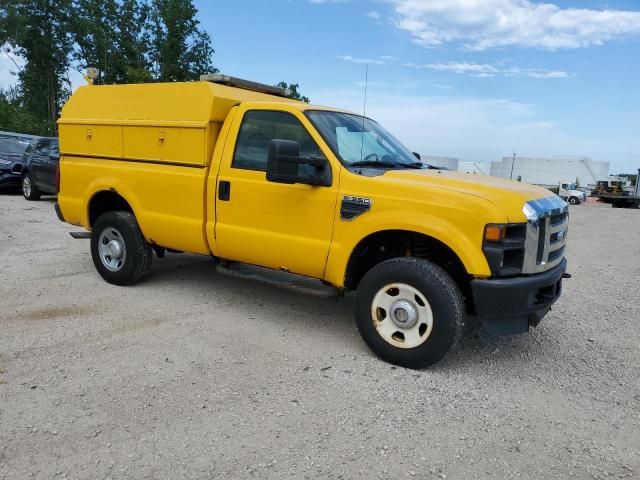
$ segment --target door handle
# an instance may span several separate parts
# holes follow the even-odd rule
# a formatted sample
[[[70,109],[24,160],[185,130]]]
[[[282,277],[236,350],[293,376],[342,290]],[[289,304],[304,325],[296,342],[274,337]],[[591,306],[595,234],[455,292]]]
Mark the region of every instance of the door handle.
[[[230,195],[231,185],[229,181],[221,180],[220,182],[219,180],[218,195],[218,199],[222,201],[229,201],[230,197]]]

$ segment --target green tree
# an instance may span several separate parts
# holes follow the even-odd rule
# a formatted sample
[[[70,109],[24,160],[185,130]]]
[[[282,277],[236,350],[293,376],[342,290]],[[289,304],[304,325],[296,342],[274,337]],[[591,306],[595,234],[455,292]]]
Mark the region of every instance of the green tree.
[[[9,92],[0,92],[0,129],[47,135],[55,134],[55,125],[60,108],[70,93],[68,71],[71,66],[80,72],[94,66],[100,72],[96,83],[134,83],[156,81],[179,81],[196,80],[202,73],[216,72],[212,65],[213,50],[209,36],[200,26],[193,0],[0,0],[0,46],[8,54],[25,62],[16,63],[18,90]]]
[[[10,131],[38,135],[46,135],[50,134],[50,122],[38,118],[22,107],[20,96],[20,92],[15,88],[11,88],[6,91],[0,91],[0,130]]]
[[[98,76],[95,80],[95,84],[106,84],[115,83],[116,77],[115,61],[118,56],[116,27],[118,8],[116,0],[74,0],[72,5],[73,11],[68,27],[73,41],[74,47],[72,54],[76,69],[83,72],[89,67],[95,67],[98,71]]]
[[[140,0],[103,0],[99,2],[92,0],[74,0],[74,15],[70,23],[70,29],[74,44],[73,60],[78,71],[84,71],[89,67],[97,68],[99,73],[95,83],[102,84],[152,82],[153,78],[150,59],[151,51],[149,13],[150,7],[147,2]]]
[[[119,5],[116,25],[117,33],[117,47],[118,55],[115,60],[116,76],[115,83],[141,83],[153,81],[150,58],[151,39],[150,34],[150,7],[148,3],[135,0],[122,0]]]
[[[33,129],[42,134],[54,134],[60,106],[69,94],[69,83],[65,77],[69,64],[69,55],[71,51],[71,43],[67,30],[71,4],[69,0],[2,0],[0,12],[0,40],[3,45],[9,45],[15,54],[24,59],[25,64],[18,74],[20,92],[13,104],[38,120]]]
[[[310,103],[310,99],[306,96],[301,95],[298,90],[300,84],[296,83],[287,84],[285,81],[281,81],[275,86],[285,89],[289,89],[290,93],[289,98],[301,101],[306,103]]]
[[[151,0],[151,21],[152,49],[151,56],[154,66],[154,75],[157,81],[176,81],[197,80],[201,74],[218,72],[212,65],[212,56],[214,52],[209,35],[200,28],[197,18],[197,10],[193,4],[192,0]]]

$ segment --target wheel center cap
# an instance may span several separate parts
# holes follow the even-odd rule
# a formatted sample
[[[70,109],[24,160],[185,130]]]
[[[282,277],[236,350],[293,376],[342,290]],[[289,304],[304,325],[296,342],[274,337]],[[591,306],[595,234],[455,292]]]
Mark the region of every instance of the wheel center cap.
[[[418,317],[418,313],[417,309],[410,301],[404,300],[398,300],[391,305],[391,318],[395,325],[401,328],[406,329],[413,327],[417,323]]]
[[[115,240],[111,240],[108,244],[107,247],[109,254],[112,258],[117,259],[121,258],[122,254],[122,248],[121,243]]]

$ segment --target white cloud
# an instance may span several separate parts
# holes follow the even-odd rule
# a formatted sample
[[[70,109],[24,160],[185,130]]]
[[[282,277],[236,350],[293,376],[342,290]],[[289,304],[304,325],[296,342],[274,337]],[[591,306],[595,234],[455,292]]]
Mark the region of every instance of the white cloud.
[[[468,50],[482,50],[510,46],[529,47],[553,50],[585,47],[602,44],[608,41],[640,34],[640,11],[598,10],[579,8],[562,8],[554,4],[534,2],[529,0],[387,0],[394,5],[396,26],[411,33],[415,42],[426,47],[433,47],[450,42],[461,42]]]
[[[375,11],[369,11],[366,16],[375,20],[380,20],[381,16],[379,12]]]
[[[543,79],[547,79],[564,78],[569,77],[567,73],[563,71],[548,71],[544,72],[538,71],[532,71],[528,73],[528,77]]]
[[[467,62],[449,62],[447,63],[419,64],[411,63],[404,63],[405,66],[418,69],[427,69],[436,71],[449,72],[460,74],[465,74],[481,78],[488,78],[497,76],[514,77],[528,77],[538,79],[550,79],[565,78],[569,77],[569,73],[558,70],[532,69],[525,69],[517,67],[504,67],[500,65],[471,63]]]
[[[372,58],[362,58],[354,57],[350,55],[340,55],[336,58],[349,62],[357,64],[375,64],[382,65],[386,63],[382,56],[376,59]]]

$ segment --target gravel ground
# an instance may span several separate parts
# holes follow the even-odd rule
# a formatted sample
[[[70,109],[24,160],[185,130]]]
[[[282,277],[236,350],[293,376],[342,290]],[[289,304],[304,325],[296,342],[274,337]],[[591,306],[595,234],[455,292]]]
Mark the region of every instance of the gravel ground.
[[[102,281],[93,268],[87,240],[73,240],[68,234],[73,228],[56,220],[51,199],[28,203],[19,196],[2,195],[0,205],[0,479],[45,478],[452,478],[640,478],[640,326],[640,210],[620,210],[598,205],[573,207],[568,254],[573,279],[566,281],[564,295],[537,329],[528,335],[494,339],[477,329],[468,331],[458,349],[430,370],[414,371],[393,367],[374,358],[360,339],[351,316],[351,299],[316,299],[244,280],[219,275],[211,258],[176,254],[155,262],[148,280],[134,287],[118,288]]]

